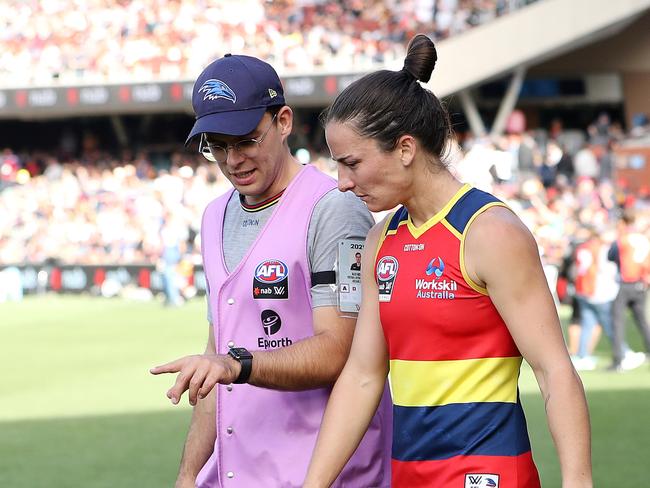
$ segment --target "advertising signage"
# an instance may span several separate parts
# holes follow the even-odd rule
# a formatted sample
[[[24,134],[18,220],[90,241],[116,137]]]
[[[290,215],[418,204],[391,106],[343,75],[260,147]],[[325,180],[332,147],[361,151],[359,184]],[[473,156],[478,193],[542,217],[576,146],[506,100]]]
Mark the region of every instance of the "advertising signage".
[[[102,85],[58,86],[11,89],[0,89],[0,119],[28,119],[120,114],[168,112],[181,112],[192,113],[191,100],[193,81],[177,81]],[[291,76],[282,78],[287,102],[295,107],[325,106],[342,90],[362,74],[334,75]]]

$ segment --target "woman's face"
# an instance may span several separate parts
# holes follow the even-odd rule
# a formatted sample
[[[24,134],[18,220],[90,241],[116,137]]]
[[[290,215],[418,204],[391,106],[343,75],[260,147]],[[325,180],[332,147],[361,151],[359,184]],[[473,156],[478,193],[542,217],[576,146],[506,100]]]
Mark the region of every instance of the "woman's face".
[[[332,159],[337,162],[338,174],[338,187],[341,192],[351,191],[365,202],[369,210],[376,212],[393,208],[403,201],[404,194],[400,190],[404,188],[406,175],[400,159],[400,151],[396,149],[388,152],[382,150],[375,139],[361,136],[350,123],[330,122],[325,129],[325,133]]]

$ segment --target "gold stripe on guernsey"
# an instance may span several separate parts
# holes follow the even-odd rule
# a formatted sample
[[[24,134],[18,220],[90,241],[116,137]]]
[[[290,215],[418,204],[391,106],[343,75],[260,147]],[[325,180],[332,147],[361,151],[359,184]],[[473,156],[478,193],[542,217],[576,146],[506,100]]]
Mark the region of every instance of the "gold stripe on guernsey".
[[[414,225],[409,214],[407,222],[408,228],[412,236],[417,239],[428,230],[444,218],[451,209],[460,198],[471,189],[471,185],[467,184],[464,184],[444,207],[422,225],[418,227]]]
[[[488,402],[503,402],[512,403],[516,402],[519,370],[523,358],[514,357],[437,361],[390,360],[391,391],[394,405],[402,406],[438,406],[459,403]]]
[[[407,222],[403,220],[399,222],[398,223],[397,228],[385,231],[384,236],[386,236],[395,235],[398,231],[400,226],[405,225]],[[387,225],[391,224],[390,223],[390,220],[389,222]],[[392,221],[392,217],[391,215],[391,219]],[[391,214],[394,215],[394,214],[395,213]]]
[[[465,262],[465,243],[468,230],[473,221],[482,213],[491,207],[498,206],[504,207],[509,209],[509,207],[502,202],[497,201],[489,203],[477,210],[467,223],[463,231],[460,241],[460,268],[464,279],[468,285],[476,291],[482,294],[489,295],[487,289],[474,282],[469,275],[466,269]]]
[[[385,222],[383,230],[378,241],[377,248],[376,246],[374,261],[376,266],[377,257],[381,248],[382,245],[387,235],[387,230],[390,223],[396,212],[392,212],[385,218]]]

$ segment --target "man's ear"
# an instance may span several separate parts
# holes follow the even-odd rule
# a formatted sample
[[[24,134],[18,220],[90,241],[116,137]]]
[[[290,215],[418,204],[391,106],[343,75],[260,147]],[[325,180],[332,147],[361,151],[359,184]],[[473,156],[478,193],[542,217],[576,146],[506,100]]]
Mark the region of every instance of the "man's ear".
[[[285,105],[280,110],[277,114],[276,121],[280,130],[281,134],[284,140],[291,134],[293,122],[293,111],[289,106]]]

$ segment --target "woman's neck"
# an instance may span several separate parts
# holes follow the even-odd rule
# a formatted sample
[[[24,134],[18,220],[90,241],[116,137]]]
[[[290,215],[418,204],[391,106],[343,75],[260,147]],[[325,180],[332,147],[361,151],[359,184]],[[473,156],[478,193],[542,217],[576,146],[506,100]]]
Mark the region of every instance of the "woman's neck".
[[[444,208],[447,204],[463,185],[463,184],[454,178],[446,168],[442,167],[439,169],[430,169],[428,168],[424,171],[418,171],[418,176],[414,179],[410,196],[404,203],[408,211],[413,224],[418,227],[426,222]]]

